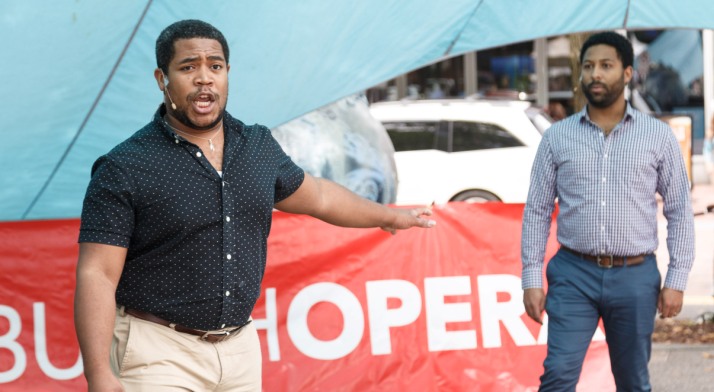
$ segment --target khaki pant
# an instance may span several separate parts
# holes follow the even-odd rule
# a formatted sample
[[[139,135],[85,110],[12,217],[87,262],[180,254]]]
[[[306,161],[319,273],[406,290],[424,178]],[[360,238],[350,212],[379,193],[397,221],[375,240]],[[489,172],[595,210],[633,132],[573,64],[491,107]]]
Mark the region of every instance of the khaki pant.
[[[170,328],[125,314],[122,310],[117,310],[110,360],[113,371],[123,385],[126,392],[140,391],[162,392],[167,391],[261,391],[262,360],[259,341],[255,327],[250,323],[234,336],[221,342],[211,343],[201,340],[198,336],[177,332]]]

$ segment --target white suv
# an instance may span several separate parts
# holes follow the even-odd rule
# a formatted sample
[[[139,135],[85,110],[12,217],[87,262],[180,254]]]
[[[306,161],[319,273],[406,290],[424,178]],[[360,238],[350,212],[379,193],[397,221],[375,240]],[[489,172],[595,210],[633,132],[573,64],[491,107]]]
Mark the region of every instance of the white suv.
[[[524,203],[527,197],[532,163],[542,134],[551,124],[550,118],[543,112],[525,101],[481,100],[437,100],[382,102],[371,104],[370,113],[384,125],[394,145],[398,179],[397,204],[402,205],[428,204],[434,202],[441,204],[451,201],[500,201],[510,203]]]

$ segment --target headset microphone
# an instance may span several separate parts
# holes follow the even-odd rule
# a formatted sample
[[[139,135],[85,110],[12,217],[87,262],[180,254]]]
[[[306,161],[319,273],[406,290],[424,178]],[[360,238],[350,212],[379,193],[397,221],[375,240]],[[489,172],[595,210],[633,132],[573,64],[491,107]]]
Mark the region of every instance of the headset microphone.
[[[163,76],[164,86],[164,91],[166,94],[171,103],[171,106],[174,111],[175,109],[176,111],[177,107],[170,96],[168,91],[168,87],[169,81],[166,75],[162,72]]]
[[[165,91],[167,96],[169,99],[170,100],[172,109],[175,110],[177,109],[177,106],[175,104],[172,100],[169,94],[167,88]]]

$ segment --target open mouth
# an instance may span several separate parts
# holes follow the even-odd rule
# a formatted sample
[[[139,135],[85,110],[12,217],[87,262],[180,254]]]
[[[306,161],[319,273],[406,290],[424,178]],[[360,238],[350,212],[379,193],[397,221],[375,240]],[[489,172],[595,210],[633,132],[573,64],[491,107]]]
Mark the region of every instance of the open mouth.
[[[200,93],[195,95],[192,100],[194,108],[200,113],[204,113],[210,111],[216,99],[215,95],[210,93]]]

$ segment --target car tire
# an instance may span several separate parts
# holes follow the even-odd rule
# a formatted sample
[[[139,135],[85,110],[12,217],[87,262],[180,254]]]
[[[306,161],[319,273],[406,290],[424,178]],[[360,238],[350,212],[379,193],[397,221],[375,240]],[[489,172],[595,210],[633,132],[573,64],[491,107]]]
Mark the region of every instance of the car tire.
[[[495,201],[502,201],[495,195],[487,191],[479,190],[469,190],[460,193],[453,197],[450,201],[463,201],[471,203],[479,203]]]

